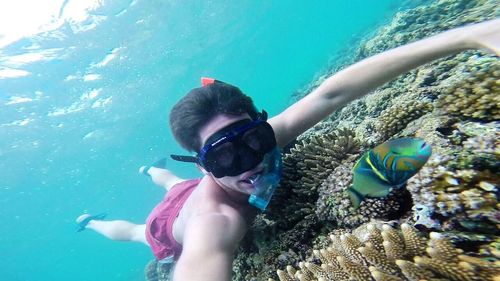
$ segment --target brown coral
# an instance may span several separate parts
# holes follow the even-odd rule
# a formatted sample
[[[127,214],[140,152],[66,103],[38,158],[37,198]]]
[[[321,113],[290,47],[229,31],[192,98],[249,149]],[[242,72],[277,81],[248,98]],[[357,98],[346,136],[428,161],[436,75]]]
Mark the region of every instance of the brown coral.
[[[409,101],[401,104],[396,104],[384,110],[379,117],[377,128],[377,132],[381,135],[382,140],[385,140],[399,132],[407,126],[410,122],[419,118],[433,109],[431,102],[419,100],[417,101],[413,101]]]
[[[458,83],[447,89],[439,98],[436,103],[436,107],[441,109],[448,114],[462,117],[489,121],[494,120],[500,120],[500,64],[497,59],[493,58],[484,62],[478,70],[473,69],[468,78],[462,80]]]
[[[279,280],[377,280],[399,281],[410,280],[435,280],[439,279],[465,281],[493,280],[500,272],[500,262],[492,262],[481,258],[463,255],[463,251],[455,247],[443,234],[431,233],[430,239],[425,238],[414,228],[404,223],[401,227],[401,234],[393,228],[387,225],[383,225],[382,232],[372,225],[368,227],[368,234],[362,237],[346,234],[340,236],[336,235],[331,236],[332,243],[331,247],[314,251],[314,255],[318,258],[321,264],[307,263],[301,263],[299,270],[278,271]],[[381,248],[380,241],[382,235],[385,251],[375,250]],[[359,246],[356,251],[352,251],[355,246]],[[394,253],[399,252],[390,257],[390,252]],[[416,257],[416,253],[422,254]]]
[[[464,228],[468,230],[479,230],[485,232],[497,232],[497,226],[500,222],[500,214],[497,195],[500,177],[488,170],[481,171],[470,169],[455,169],[450,167],[457,158],[447,157],[442,157],[436,154],[427,165],[420,173],[408,181],[407,189],[412,193],[414,202],[419,205],[423,205],[432,210],[434,214],[439,214],[444,229],[450,229],[458,227]]]

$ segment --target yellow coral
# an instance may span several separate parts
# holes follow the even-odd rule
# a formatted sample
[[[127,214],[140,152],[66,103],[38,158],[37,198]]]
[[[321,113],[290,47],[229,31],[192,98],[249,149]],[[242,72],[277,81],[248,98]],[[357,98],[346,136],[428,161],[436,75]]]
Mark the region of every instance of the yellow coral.
[[[379,122],[377,128],[378,133],[383,137],[381,138],[385,140],[404,129],[410,122],[419,118],[426,113],[431,111],[433,107],[431,103],[427,101],[417,101],[413,100],[400,104],[395,104],[388,108],[383,111],[379,117]]]
[[[416,256],[423,255],[425,252],[425,246],[427,242],[425,238],[417,234],[417,232],[414,228],[407,224],[402,224],[401,227],[402,232],[406,247],[406,251],[408,256]]]
[[[463,255],[463,251],[455,247],[442,233],[431,233],[429,241],[421,236],[416,229],[407,224],[403,224],[400,232],[388,225],[383,225],[382,236],[384,240],[374,239],[369,235],[378,236],[377,232],[373,230],[375,226],[366,227],[368,233],[367,237],[362,237],[363,231],[357,231],[359,237],[352,234],[330,235],[333,245],[325,249],[315,250],[314,255],[320,260],[322,264],[306,263],[299,263],[300,270],[294,275],[289,269],[290,274],[280,278],[281,281],[296,280],[360,280],[395,281],[439,280],[443,278],[459,281],[493,280],[500,272],[500,261],[493,262],[470,256]],[[396,254],[390,254],[398,248],[401,253],[396,255],[405,258],[393,260]],[[381,247],[380,243],[387,244],[385,251],[377,251],[376,247]],[[283,276],[285,271],[280,271],[278,275]],[[360,246],[354,251],[354,246]],[[416,256],[417,253],[422,255]]]
[[[445,93],[440,96],[436,103],[436,107],[440,108],[447,113],[450,114],[469,118],[487,120],[500,120],[500,86],[498,82],[500,79],[500,63],[495,59],[487,61],[482,65],[480,70],[473,70],[470,77],[449,88]]]

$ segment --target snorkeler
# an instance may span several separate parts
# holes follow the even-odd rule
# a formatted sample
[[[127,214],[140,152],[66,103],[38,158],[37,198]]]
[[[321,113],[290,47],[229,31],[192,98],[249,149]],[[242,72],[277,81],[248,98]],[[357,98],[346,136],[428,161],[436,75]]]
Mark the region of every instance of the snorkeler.
[[[500,19],[477,24],[450,30],[373,56],[356,63],[327,78],[320,86],[276,116],[268,119],[265,111],[258,112],[251,99],[236,87],[213,79],[204,79],[202,86],[192,90],[175,105],[170,114],[170,125],[174,136],[181,146],[196,154],[191,156],[171,156],[175,160],[195,163],[204,175],[201,179],[186,181],[175,184],[165,198],[151,213],[144,228],[146,239],[158,261],[176,261],[173,280],[177,281],[214,280],[231,280],[234,252],[256,214],[264,210],[280,177],[281,156],[279,150],[305,131],[348,103],[367,94],[383,84],[416,67],[434,60],[466,50],[484,48],[500,55]],[[90,220],[86,228],[93,228],[99,221]]]

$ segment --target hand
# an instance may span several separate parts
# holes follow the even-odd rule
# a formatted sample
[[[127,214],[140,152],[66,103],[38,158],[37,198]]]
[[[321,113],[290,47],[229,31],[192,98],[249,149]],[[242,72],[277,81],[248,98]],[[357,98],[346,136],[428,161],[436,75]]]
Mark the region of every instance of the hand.
[[[471,25],[465,26],[456,30],[460,35],[463,39],[466,46],[476,49],[486,49],[500,57],[500,18],[490,20],[483,22]]]

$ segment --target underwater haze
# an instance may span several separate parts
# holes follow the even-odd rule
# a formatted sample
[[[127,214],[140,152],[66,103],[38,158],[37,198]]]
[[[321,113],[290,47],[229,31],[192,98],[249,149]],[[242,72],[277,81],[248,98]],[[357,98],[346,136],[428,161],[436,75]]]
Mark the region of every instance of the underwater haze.
[[[213,77],[236,85],[253,98],[258,108],[275,115],[289,105],[292,94],[310,82],[328,63],[333,56],[393,17],[401,2],[396,0],[253,1],[175,1],[25,0],[0,2],[0,277],[3,281],[77,280],[144,280],[144,267],[153,257],[149,249],[141,244],[112,242],[92,231],[75,232],[75,218],[84,213],[107,213],[109,219],[125,219],[142,224],[151,210],[163,196],[162,190],[152,184],[148,178],[138,173],[138,168],[173,153],[184,153],[170,134],[167,121],[169,110],[191,88],[199,86],[201,76]],[[167,168],[186,178],[200,176],[193,165],[167,162]]]

